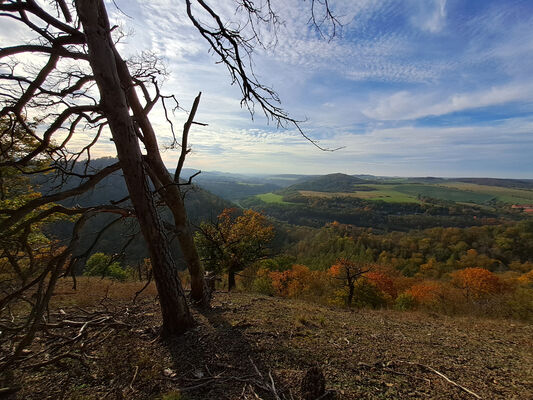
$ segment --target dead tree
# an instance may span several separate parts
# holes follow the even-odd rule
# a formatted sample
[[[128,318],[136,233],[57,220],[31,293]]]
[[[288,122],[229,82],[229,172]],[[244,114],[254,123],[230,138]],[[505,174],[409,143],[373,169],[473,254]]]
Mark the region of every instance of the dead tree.
[[[168,240],[156,209],[155,201],[158,197],[173,213],[175,230],[191,275],[193,300],[202,303],[207,301],[203,269],[196,251],[181,196],[179,174],[189,151],[187,138],[199,100],[198,95],[182,133],[180,158],[175,176],[171,176],[162,162],[155,133],[150,123],[149,114],[156,104],[171,99],[161,94],[157,79],[160,70],[157,57],[150,56],[137,64],[132,60],[124,61],[116,49],[115,43],[121,38],[116,27],[110,27],[103,0],[75,0],[70,4],[63,0],[40,2],[36,0],[2,0],[0,4],[0,19],[20,25],[25,32],[0,50],[0,89],[2,137],[6,139],[0,160],[0,187],[4,181],[3,174],[6,168],[24,175],[54,172],[58,180],[57,190],[44,196],[28,199],[0,210],[0,235],[3,243],[18,243],[17,252],[4,251],[2,256],[17,278],[7,284],[0,300],[0,312],[6,312],[13,301],[29,290],[36,292],[29,322],[15,327],[14,331],[27,328],[41,319],[58,277],[69,272],[75,259],[76,236],[84,222],[97,212],[109,212],[137,219],[149,248],[154,276],[159,292],[163,317],[163,333],[168,335],[181,333],[191,327],[192,321],[170,252]],[[234,83],[238,84],[242,92],[242,103],[253,113],[256,103],[277,125],[294,124],[306,138],[296,121],[280,107],[277,94],[257,80],[251,68],[251,58],[254,47],[264,45],[256,28],[260,25],[278,26],[281,22],[268,0],[260,6],[251,1],[237,0],[237,12],[248,21],[241,29],[224,21],[205,0],[182,0],[180,3],[201,36],[206,39],[220,62],[226,65]],[[29,239],[33,229],[57,214],[79,216],[71,243],[50,252],[49,260],[38,265]],[[55,203],[84,193],[111,174],[120,170],[124,176],[133,209],[118,204],[68,208]],[[91,149],[104,139],[109,131],[118,153],[119,163],[96,171],[90,170]],[[334,34],[339,24],[326,1],[311,0],[311,22],[320,34]],[[73,177],[82,180],[76,187],[62,190],[61,185]],[[22,152],[7,157],[19,141],[30,143]],[[73,146],[74,140],[84,137],[84,145]],[[20,268],[22,258],[30,273]],[[81,171],[75,167],[81,163],[86,167]],[[31,340],[31,333],[22,342]]]
[[[1,157],[0,169],[12,168],[24,174],[52,171],[58,175],[59,185],[74,176],[83,180],[77,187],[24,201],[20,207],[1,209],[0,234],[4,240],[31,231],[32,227],[54,214],[77,215],[93,215],[95,211],[119,212],[136,217],[149,249],[163,316],[163,335],[180,334],[191,327],[193,323],[164,230],[153,199],[160,194],[171,205],[174,213],[179,216],[177,228],[192,241],[179,188],[162,164],[153,130],[149,124],[147,114],[162,97],[156,82],[157,65],[145,63],[133,74],[117,53],[103,1],[77,1],[74,9],[68,8],[63,0],[42,6],[33,0],[25,1],[4,1],[0,3],[0,16],[25,26],[29,37],[35,37],[30,45],[23,42],[0,49],[0,84],[2,132],[6,144],[2,150],[7,155],[17,141],[16,133],[23,142],[30,138],[35,142],[22,153],[12,157]],[[20,293],[36,288],[41,300],[32,305],[31,321],[40,321],[57,277],[68,272],[75,245],[75,240],[36,276],[27,276],[19,285],[11,285],[0,300],[3,311]],[[108,175],[122,169],[133,211],[114,206],[69,209],[53,203],[84,193]],[[110,131],[118,153],[119,163],[95,172],[89,170],[91,149],[102,137],[106,130]],[[204,298],[203,271],[198,261],[192,263],[191,276],[199,275],[193,295],[201,302]],[[196,249],[188,247],[186,240],[179,240],[189,261],[194,258]],[[80,149],[71,145],[73,136],[78,139],[85,136],[87,144]],[[143,105],[136,97],[134,87],[140,87],[145,96]],[[149,178],[154,187],[159,182],[170,187],[154,192],[151,188]],[[43,158],[47,159],[46,167],[40,170],[34,167]],[[83,161],[87,167],[81,175],[75,165]],[[28,54],[35,54],[35,63],[28,63]],[[146,146],[147,154],[141,154],[141,142]],[[26,260],[33,261],[29,245]],[[153,83],[152,93],[146,88]],[[17,263],[13,259],[12,266],[16,269]]]

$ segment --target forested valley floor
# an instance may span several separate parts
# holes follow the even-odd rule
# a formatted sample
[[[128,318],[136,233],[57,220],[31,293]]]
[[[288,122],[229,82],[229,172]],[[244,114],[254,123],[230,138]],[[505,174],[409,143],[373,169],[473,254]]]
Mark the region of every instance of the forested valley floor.
[[[242,293],[217,292],[209,310],[193,310],[197,324],[194,330],[169,342],[160,342],[157,329],[161,324],[155,289],[150,285],[133,303],[132,298],[144,283],[111,281],[106,279],[84,277],[79,279],[77,292],[72,290],[70,281],[64,279],[57,288],[50,307],[48,327],[39,333],[31,348],[24,355],[26,360],[13,378],[21,386],[16,398],[25,399],[276,399],[299,399],[301,379],[308,368],[318,365],[324,370],[327,389],[335,392],[338,399],[387,399],[410,398],[453,399],[525,399],[533,393],[533,326],[519,321],[473,317],[454,317],[417,311],[401,312],[389,310],[347,309],[319,305],[297,300]]]

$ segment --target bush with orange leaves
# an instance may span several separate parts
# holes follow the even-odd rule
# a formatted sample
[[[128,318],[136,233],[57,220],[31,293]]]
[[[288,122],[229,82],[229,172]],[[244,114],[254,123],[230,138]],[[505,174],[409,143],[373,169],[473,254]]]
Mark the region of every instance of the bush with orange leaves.
[[[382,272],[372,271],[374,272],[369,272],[364,275],[368,279],[375,285],[376,285],[379,290],[388,296],[391,300],[397,298],[397,290],[395,286],[394,282],[389,276]]]
[[[443,288],[441,284],[437,282],[429,281],[424,281],[411,286],[405,293],[411,297],[415,300],[417,304],[422,305],[429,306],[434,304],[438,301],[442,294]]]
[[[456,271],[451,274],[452,278],[452,284],[463,290],[467,300],[474,299],[478,299],[498,294],[503,290],[503,285],[500,279],[495,274],[488,270],[483,268],[467,268],[462,270]]]
[[[320,271],[312,271],[307,266],[296,264],[289,269],[284,271],[270,271],[269,276],[275,293],[280,296],[285,297],[299,297],[310,294],[317,298],[321,297],[327,290],[327,280],[324,272]]]

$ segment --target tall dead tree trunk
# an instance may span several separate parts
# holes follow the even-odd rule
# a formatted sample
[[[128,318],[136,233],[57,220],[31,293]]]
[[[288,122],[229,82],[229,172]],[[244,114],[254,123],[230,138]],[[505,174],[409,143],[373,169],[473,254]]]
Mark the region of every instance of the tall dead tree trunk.
[[[150,189],[137,134],[131,117],[125,91],[121,83],[115,57],[115,50],[111,37],[108,16],[102,0],[75,0],[76,7],[86,38],[90,62],[100,94],[100,105],[108,120],[111,131],[132,203],[136,213],[142,233],[147,243],[152,262],[154,277],[159,294],[163,320],[163,336],[181,334],[192,326],[193,322],[179,278],[177,269],[171,255],[167,239],[157,212]]]
[[[155,132],[138,98],[133,81],[126,64],[114,48],[115,58],[122,87],[125,89],[127,99],[142,133],[147,154],[146,158],[152,174],[152,180],[160,184],[159,192],[165,203],[169,208],[173,216],[175,229],[182,253],[191,277],[191,299],[199,304],[208,305],[209,301],[209,292],[205,283],[204,270],[198,254],[187,218],[187,214],[179,185],[179,182],[175,182],[165,165],[161,157]],[[184,132],[185,137],[189,132]]]

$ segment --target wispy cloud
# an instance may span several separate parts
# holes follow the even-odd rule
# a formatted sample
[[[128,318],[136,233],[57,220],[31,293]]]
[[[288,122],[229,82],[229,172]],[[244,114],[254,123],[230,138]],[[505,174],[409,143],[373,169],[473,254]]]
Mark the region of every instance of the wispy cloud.
[[[415,26],[421,29],[432,33],[436,33],[441,31],[445,25],[446,19],[446,0],[411,0],[410,3],[413,11],[410,20]]]
[[[310,3],[294,0],[273,0],[272,4],[285,22],[277,32],[277,47],[255,50],[255,70],[261,80],[279,91],[285,107],[297,118],[307,119],[302,125],[306,132],[327,147],[347,146],[341,152],[319,152],[294,130],[277,130],[260,117],[252,122],[248,113],[240,108],[238,89],[229,85],[227,72],[208,51],[208,46],[187,19],[183,4],[174,0],[135,1],[115,0],[132,19],[120,13],[110,0],[109,7],[116,21],[135,32],[120,49],[128,55],[150,49],[165,59],[169,73],[163,90],[177,94],[182,107],[187,108],[198,91],[204,92],[197,119],[210,124],[191,132],[192,153],[187,162],[191,167],[232,171],[329,172],[333,171],[418,175],[481,175],[533,177],[530,155],[533,151],[533,6],[529,0],[469,2],[439,0],[331,1],[332,6],[344,24],[343,35],[327,42],[308,26]],[[224,18],[232,21],[234,27],[245,24],[231,0],[211,3]],[[152,117],[162,145],[170,143],[171,134],[160,110],[154,110]],[[177,161],[177,153],[169,150],[163,154],[171,167]],[[266,44],[276,42],[272,30],[261,31]],[[187,114],[178,112],[175,125],[180,127]]]
[[[421,93],[401,91],[381,99],[374,105],[365,109],[363,113],[370,118],[382,120],[403,120],[416,119],[431,116],[438,116],[461,111],[521,101],[533,102],[533,82],[522,82],[492,87],[475,92],[455,93],[444,97],[441,92],[433,93]]]

